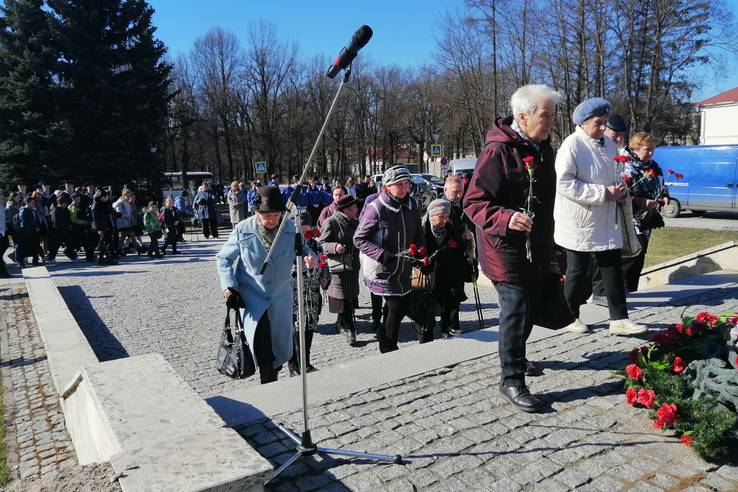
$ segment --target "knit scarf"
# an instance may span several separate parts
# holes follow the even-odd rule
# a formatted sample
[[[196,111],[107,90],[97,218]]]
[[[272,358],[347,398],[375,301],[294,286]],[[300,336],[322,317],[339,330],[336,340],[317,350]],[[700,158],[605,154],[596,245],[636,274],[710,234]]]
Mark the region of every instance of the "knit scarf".
[[[278,227],[272,229],[268,229],[264,227],[261,223],[257,221],[257,234],[259,238],[266,250],[270,249],[274,241]]]

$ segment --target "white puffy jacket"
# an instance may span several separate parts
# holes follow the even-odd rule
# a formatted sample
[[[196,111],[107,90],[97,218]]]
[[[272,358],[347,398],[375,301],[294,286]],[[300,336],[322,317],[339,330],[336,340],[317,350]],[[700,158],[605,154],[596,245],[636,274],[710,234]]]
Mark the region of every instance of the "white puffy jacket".
[[[622,226],[623,216],[617,212],[617,203],[606,198],[606,187],[615,183],[619,178],[614,159],[618,152],[616,146],[609,138],[604,138],[604,145],[587,135],[581,127],[577,126],[576,131],[564,140],[556,156],[555,165],[557,184],[554,212],[555,227],[554,232],[554,239],[557,244],[567,249],[583,252],[605,251],[623,248]]]

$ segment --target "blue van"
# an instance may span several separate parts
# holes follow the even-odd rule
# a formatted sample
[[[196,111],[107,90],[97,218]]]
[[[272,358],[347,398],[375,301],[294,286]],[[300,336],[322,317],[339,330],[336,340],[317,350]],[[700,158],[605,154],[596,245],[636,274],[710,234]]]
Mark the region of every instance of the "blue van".
[[[738,145],[706,145],[704,146],[665,146],[656,148],[653,158],[663,170],[666,182],[672,199],[670,205],[662,210],[663,215],[670,218],[677,217],[682,210],[688,209],[694,212],[715,211],[738,211],[736,180],[738,176]],[[677,180],[666,172],[671,169],[684,175],[683,179]]]

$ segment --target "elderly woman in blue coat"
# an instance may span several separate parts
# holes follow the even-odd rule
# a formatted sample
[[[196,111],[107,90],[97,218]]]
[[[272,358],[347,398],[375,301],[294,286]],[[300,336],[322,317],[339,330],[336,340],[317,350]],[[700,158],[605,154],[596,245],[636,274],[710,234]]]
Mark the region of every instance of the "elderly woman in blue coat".
[[[216,261],[222,290],[226,300],[237,292],[244,301],[245,307],[241,312],[245,333],[258,368],[262,385],[277,380],[277,375],[283,364],[290,360],[293,352],[292,329],[292,309],[285,308],[292,305],[293,299],[291,270],[295,259],[295,227],[292,222],[288,221],[280,238],[274,243],[276,233],[281,221],[286,219],[284,202],[278,188],[269,186],[260,188],[255,199],[255,214],[237,225],[216,257]],[[309,268],[318,263],[315,255],[303,240],[305,260]],[[270,249],[273,250],[271,263],[262,276],[260,270]]]

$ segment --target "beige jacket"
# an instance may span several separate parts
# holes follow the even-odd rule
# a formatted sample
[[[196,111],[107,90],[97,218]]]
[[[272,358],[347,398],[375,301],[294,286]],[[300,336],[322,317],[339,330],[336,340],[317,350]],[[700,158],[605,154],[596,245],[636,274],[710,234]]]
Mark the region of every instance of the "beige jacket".
[[[606,187],[615,183],[619,178],[614,158],[617,154],[617,148],[611,140],[604,138],[604,145],[588,136],[579,125],[575,132],[567,137],[562,143],[555,160],[555,168],[557,176],[557,186],[554,210],[555,227],[554,232],[554,240],[560,246],[574,251],[591,252],[619,249],[623,247],[622,213],[617,213],[617,202],[606,199]],[[626,198],[623,202],[626,206],[631,205]]]

